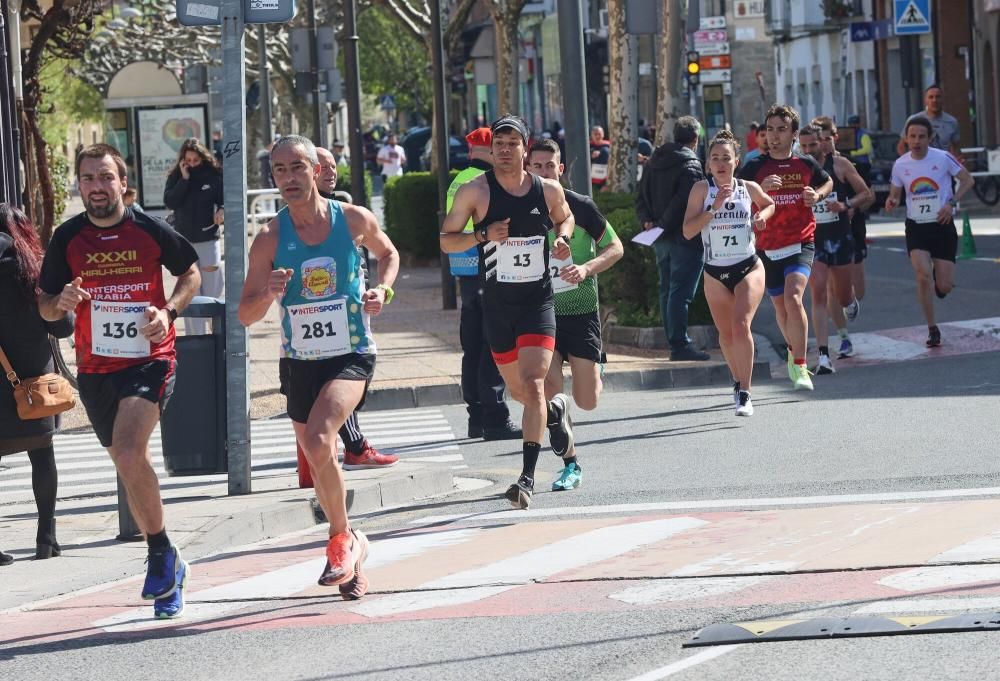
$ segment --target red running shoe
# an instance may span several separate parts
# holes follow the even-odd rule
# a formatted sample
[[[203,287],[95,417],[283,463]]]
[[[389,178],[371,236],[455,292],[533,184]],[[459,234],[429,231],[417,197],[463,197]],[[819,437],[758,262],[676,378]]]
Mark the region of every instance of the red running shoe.
[[[362,533],[349,530],[330,537],[326,550],[327,558],[327,563],[323,573],[317,582],[322,586],[339,586],[352,581],[355,576],[355,566],[359,565],[367,557],[368,545],[367,539]]]
[[[393,455],[383,454],[379,452],[365,439],[362,451],[357,455],[345,451],[342,469],[347,470],[374,469],[389,467],[396,464],[399,460],[399,456]]]
[[[363,573],[362,568],[368,554],[369,544],[367,538],[361,531],[352,529],[355,540],[354,545],[360,548],[360,554],[354,566],[354,575],[353,579],[345,583],[339,585],[339,590],[341,595],[344,600],[358,600],[368,592],[369,584],[367,577]]]

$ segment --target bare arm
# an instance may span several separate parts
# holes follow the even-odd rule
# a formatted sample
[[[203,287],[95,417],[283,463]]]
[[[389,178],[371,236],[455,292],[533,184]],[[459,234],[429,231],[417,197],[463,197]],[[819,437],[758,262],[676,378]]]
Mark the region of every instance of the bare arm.
[[[902,187],[894,184],[890,184],[890,191],[884,206],[886,214],[892,212],[900,203],[902,196]]]
[[[833,178],[829,177],[827,181],[817,189],[810,186],[805,187],[802,194],[803,202],[810,207],[816,204],[822,198],[823,200],[832,192],[833,186]]]
[[[702,180],[695,183],[690,191],[682,229],[685,239],[691,239],[698,235],[710,222],[714,213],[715,205],[712,211],[704,211],[704,203],[706,198],[708,185],[707,181]],[[720,190],[714,203],[719,203],[719,198],[726,190]]]
[[[575,228],[575,220],[567,201],[562,186],[556,181],[543,179],[543,191],[549,211],[549,215],[554,227],[555,238],[552,251],[558,258],[563,259],[571,257],[571,251],[569,243]]]
[[[373,288],[366,290],[362,297],[364,311],[376,316],[384,306],[387,293],[384,287],[391,288],[397,277],[399,268],[399,253],[387,235],[379,228],[376,218],[368,209],[359,206],[343,205],[349,228],[356,244],[365,246],[376,257],[378,264],[379,283]]]
[[[180,312],[188,305],[193,297],[198,293],[201,283],[201,274],[196,262],[184,273],[178,276],[173,292],[167,301],[166,305]]]
[[[958,201],[974,186],[975,181],[967,169],[963,167],[956,176],[959,180],[959,184],[955,192],[955,200]]]
[[[588,275],[595,275],[607,270],[622,258],[624,254],[624,248],[620,239],[616,234],[610,244],[599,250],[598,255],[594,258],[585,264]]]
[[[287,270],[273,270],[273,264],[277,243],[277,227],[276,220],[271,220],[256,236],[250,248],[247,272],[238,309],[239,320],[245,326],[249,326],[263,318],[266,314],[272,302],[283,293],[285,284],[291,276],[274,276],[279,273],[283,275],[288,274]],[[284,277],[284,282],[279,281]]]
[[[463,233],[466,225],[470,219],[474,221],[476,200],[478,196],[480,183],[477,178],[460,187],[456,193],[451,207],[444,219],[440,236],[440,245],[443,252],[450,253],[458,253],[468,250],[483,240],[475,231],[469,234]]]
[[[844,202],[845,210],[854,209],[865,210],[874,203],[875,197],[874,191],[865,183],[853,164],[845,158],[839,156],[835,162],[835,171],[838,171],[844,181],[851,186],[855,193],[854,197]]]
[[[759,231],[766,229],[766,223],[774,214],[775,210],[775,205],[772,197],[763,190],[756,182],[750,181],[745,181],[746,186],[749,194],[758,211],[754,219],[754,227]]]

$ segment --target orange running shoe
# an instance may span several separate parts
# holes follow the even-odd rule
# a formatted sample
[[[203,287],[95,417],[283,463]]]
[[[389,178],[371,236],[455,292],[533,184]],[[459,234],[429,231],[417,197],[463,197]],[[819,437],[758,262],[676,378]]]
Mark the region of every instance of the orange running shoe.
[[[352,533],[355,538],[354,546],[360,548],[360,555],[356,549],[354,555],[359,556],[354,566],[354,575],[353,579],[343,584],[339,585],[339,590],[344,600],[358,600],[368,592],[369,584],[367,577],[362,572],[363,564],[367,557],[369,548],[369,543],[366,536],[360,531],[352,529]]]
[[[358,593],[353,599],[360,598],[367,590],[367,579],[361,576],[361,567],[368,554],[369,543],[366,537],[361,531],[352,529],[330,537],[327,547],[327,563],[318,581],[320,586],[340,586],[342,595],[348,599],[347,593]],[[356,580],[359,584],[355,585]]]
[[[344,458],[342,468],[346,470],[375,469],[389,467],[396,464],[399,460],[399,456],[393,455],[383,454],[379,452],[366,440],[364,440],[364,445],[361,452],[357,455],[347,452],[344,453]]]

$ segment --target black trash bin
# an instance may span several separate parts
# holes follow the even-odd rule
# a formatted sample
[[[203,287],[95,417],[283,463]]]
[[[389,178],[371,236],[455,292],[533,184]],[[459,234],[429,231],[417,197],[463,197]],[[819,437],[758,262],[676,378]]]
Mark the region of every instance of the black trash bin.
[[[174,392],[161,418],[161,437],[163,458],[169,477],[224,473],[228,470],[226,404],[225,305],[222,300],[197,295],[179,317],[187,319],[198,318],[211,319],[211,332],[203,335],[189,335],[178,333],[176,339],[177,365]]]

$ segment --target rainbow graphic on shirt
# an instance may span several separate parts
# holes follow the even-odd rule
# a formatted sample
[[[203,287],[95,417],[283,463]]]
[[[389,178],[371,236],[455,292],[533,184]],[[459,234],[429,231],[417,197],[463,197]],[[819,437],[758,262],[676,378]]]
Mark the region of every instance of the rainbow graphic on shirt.
[[[911,184],[909,190],[911,194],[925,194],[938,192],[940,188],[936,182],[930,178],[924,177],[918,177]]]

